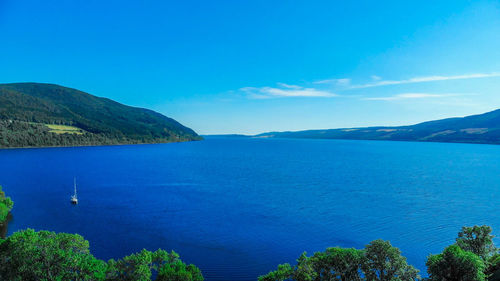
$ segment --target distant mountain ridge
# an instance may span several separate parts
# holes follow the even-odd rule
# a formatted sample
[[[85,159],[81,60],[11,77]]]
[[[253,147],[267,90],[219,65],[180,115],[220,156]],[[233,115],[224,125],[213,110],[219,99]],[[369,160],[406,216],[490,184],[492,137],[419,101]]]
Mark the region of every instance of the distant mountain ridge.
[[[272,132],[260,134],[254,137],[295,138],[337,139],[370,140],[418,141],[441,142],[472,143],[500,144],[500,109],[482,114],[458,118],[451,118],[425,122],[414,125],[405,126],[387,127],[346,128],[338,129],[312,130],[289,132]]]
[[[9,84],[0,84],[0,147],[53,146],[81,145],[122,144],[170,142],[197,140],[202,139],[193,130],[184,126],[173,119],[151,110],[123,105],[110,99],[98,97],[78,90],[53,84],[33,83],[11,83]]]

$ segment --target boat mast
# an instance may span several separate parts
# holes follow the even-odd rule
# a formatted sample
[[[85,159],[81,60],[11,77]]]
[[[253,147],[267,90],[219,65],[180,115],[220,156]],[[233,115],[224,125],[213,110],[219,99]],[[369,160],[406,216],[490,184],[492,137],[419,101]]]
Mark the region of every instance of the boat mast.
[[[76,199],[77,194],[76,185],[76,176],[74,179],[74,196]]]

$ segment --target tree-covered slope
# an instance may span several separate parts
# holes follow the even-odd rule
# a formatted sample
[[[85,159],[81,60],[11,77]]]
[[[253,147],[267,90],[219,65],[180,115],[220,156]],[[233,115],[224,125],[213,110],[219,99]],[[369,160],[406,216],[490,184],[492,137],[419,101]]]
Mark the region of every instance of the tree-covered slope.
[[[421,123],[409,126],[389,127],[346,128],[340,129],[313,130],[290,132],[274,132],[257,135],[257,137],[305,138],[336,139],[377,140],[423,141],[448,142],[481,143],[496,144],[500,144],[500,109],[487,113],[459,118],[452,118]]]
[[[118,144],[137,143],[152,143],[197,140],[201,139],[195,132],[172,119],[151,110],[127,106],[106,98],[97,97],[78,90],[52,84],[30,83],[14,83],[10,84],[0,84],[0,147],[80,145]],[[67,125],[70,130],[53,130],[52,124]]]

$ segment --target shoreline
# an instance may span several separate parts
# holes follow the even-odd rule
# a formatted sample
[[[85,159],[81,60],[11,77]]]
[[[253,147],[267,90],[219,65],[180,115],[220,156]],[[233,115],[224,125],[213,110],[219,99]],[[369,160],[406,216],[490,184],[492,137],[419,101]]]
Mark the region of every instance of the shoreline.
[[[358,141],[372,141],[389,142],[393,142],[430,143],[453,144],[466,144],[485,145],[489,145],[496,146],[500,145],[500,141],[496,143],[497,142],[477,142],[469,141],[471,142],[461,141],[437,141],[415,140],[401,140],[379,139],[366,139],[344,138],[318,138],[296,137],[284,137],[264,136],[260,136],[256,135],[252,136],[244,135],[239,135],[235,136],[235,135],[228,134],[226,135],[204,135],[204,137],[213,138],[242,139],[273,139],[308,140],[335,140]]]
[[[85,145],[58,146],[35,146],[13,147],[0,147],[0,150],[29,149],[50,148],[63,148],[84,147],[96,147],[111,146],[115,146],[136,145],[144,145],[159,144],[180,143],[186,142],[203,141],[204,139],[202,138],[200,139],[189,140],[183,141],[159,142],[136,143],[129,143],[107,144]]]

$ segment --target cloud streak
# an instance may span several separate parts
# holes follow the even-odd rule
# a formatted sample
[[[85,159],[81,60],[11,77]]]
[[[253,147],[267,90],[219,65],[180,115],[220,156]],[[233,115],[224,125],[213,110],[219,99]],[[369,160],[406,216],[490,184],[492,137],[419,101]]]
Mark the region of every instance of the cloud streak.
[[[500,77],[500,72],[495,72],[493,73],[480,73],[460,75],[450,76],[435,76],[417,77],[404,80],[382,80],[372,83],[365,84],[361,85],[353,85],[349,88],[353,89],[366,88],[383,86],[392,85],[406,84],[417,83],[430,82],[452,80],[472,79],[479,78]]]
[[[250,87],[240,88],[239,92],[244,94],[247,98],[256,99],[260,99],[302,97],[338,97],[339,95],[332,91],[332,88],[338,91],[347,91],[374,87],[420,83],[441,81],[484,78],[496,77],[500,77],[500,72],[493,72],[491,73],[479,73],[445,76],[428,76],[418,77],[402,80],[385,80],[378,76],[372,74],[370,83],[358,85],[352,84],[352,80],[348,78],[321,80],[308,83],[309,87],[283,83],[279,83],[274,87],[264,86],[266,87]],[[383,100],[387,101],[396,100],[421,99],[430,98],[441,98],[460,95],[464,94],[448,94],[426,93],[403,93],[397,95],[377,97],[372,97],[360,98],[363,100]],[[346,97],[344,94],[342,97]],[[353,97],[351,94],[349,97]]]
[[[341,78],[339,79],[333,79],[321,80],[313,82],[313,84],[334,84],[340,86],[349,86],[351,82],[351,79],[349,78]]]
[[[249,87],[241,88],[240,91],[244,92],[249,98],[258,99],[276,98],[293,97],[334,97],[338,96],[338,95],[329,91],[326,91],[313,88],[307,88],[295,85],[290,85],[282,83],[278,83],[278,87]]]
[[[461,96],[465,94],[442,94],[420,93],[401,93],[403,94],[392,95],[394,96],[381,97],[377,97],[363,98],[363,100],[371,100],[384,101],[405,100],[418,99],[439,98],[450,97]]]

